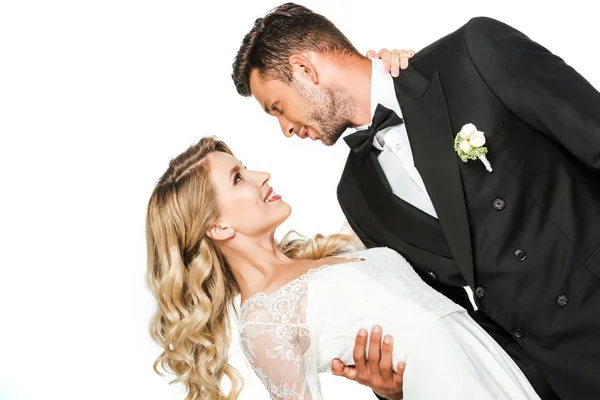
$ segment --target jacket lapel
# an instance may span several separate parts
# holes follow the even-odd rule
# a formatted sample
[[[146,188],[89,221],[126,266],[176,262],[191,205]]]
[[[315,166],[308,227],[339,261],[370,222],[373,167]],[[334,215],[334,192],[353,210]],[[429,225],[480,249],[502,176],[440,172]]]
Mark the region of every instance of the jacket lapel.
[[[357,156],[352,153],[349,158],[349,164],[352,168],[351,174],[355,177],[357,185],[379,225],[383,227],[394,235],[417,247],[447,258],[452,257],[438,220],[394,195],[385,175],[378,162],[376,152],[372,151],[366,160],[356,160]],[[368,224],[374,227],[378,225]]]
[[[449,247],[457,265],[469,285],[474,287],[473,260],[470,232],[458,157],[454,150],[454,134],[450,121],[444,96],[437,71],[429,82],[413,68],[408,67],[394,83],[409,137],[415,165],[422,177],[437,214]]]

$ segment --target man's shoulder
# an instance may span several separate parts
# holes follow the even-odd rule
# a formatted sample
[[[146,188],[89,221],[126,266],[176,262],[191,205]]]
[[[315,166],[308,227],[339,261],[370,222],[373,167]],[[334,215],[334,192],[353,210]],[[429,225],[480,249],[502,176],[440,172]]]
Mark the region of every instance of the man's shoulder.
[[[428,58],[427,54],[438,54],[440,48],[447,49],[449,45],[454,51],[459,52],[466,44],[469,49],[473,46],[479,47],[483,45],[490,44],[494,41],[494,36],[506,30],[506,28],[511,29],[508,25],[492,18],[481,16],[470,18],[468,22],[461,26],[453,32],[441,38],[422,49],[416,55],[411,61],[413,64],[424,58]]]
[[[487,32],[491,29],[493,30],[503,26],[508,26],[502,22],[492,18],[483,16],[479,16],[470,19],[465,25],[464,27],[466,31],[475,33],[483,33]]]
[[[505,23],[489,17],[475,17],[468,21],[463,27],[465,38],[467,41],[467,45],[483,45],[495,42],[500,38],[509,35],[514,32],[516,32],[514,28]]]

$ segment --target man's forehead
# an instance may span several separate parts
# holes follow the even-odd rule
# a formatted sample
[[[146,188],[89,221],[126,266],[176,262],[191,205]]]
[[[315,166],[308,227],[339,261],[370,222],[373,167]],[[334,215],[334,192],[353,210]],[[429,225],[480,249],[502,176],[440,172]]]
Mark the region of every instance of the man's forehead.
[[[253,95],[257,100],[261,101],[260,99],[264,96],[263,91],[264,82],[257,70],[253,70],[250,75],[249,82],[250,89]]]
[[[253,70],[250,75],[250,88],[253,96],[259,103],[264,110],[268,113],[270,113],[271,104],[275,101],[273,97],[277,94],[273,91],[277,88],[276,83],[273,79],[267,79],[262,76],[257,70]]]

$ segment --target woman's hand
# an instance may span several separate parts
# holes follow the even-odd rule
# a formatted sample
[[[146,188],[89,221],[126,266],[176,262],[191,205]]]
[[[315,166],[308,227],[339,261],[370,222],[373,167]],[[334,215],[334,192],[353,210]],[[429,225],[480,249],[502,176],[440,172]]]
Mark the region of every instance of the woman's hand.
[[[414,56],[415,52],[414,50],[399,50],[395,49],[391,51],[385,48],[379,51],[378,53],[373,50],[369,50],[366,55],[369,58],[379,58],[383,60],[384,72],[389,73],[394,77],[398,77],[400,69],[406,69],[408,65],[408,60]]]

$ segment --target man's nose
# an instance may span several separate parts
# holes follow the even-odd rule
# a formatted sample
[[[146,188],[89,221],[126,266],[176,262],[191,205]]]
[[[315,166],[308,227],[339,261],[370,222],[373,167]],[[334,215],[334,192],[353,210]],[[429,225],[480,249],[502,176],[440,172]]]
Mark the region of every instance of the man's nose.
[[[293,123],[292,123],[283,117],[279,117],[279,121],[283,134],[288,138],[293,136],[294,134],[294,127]]]

